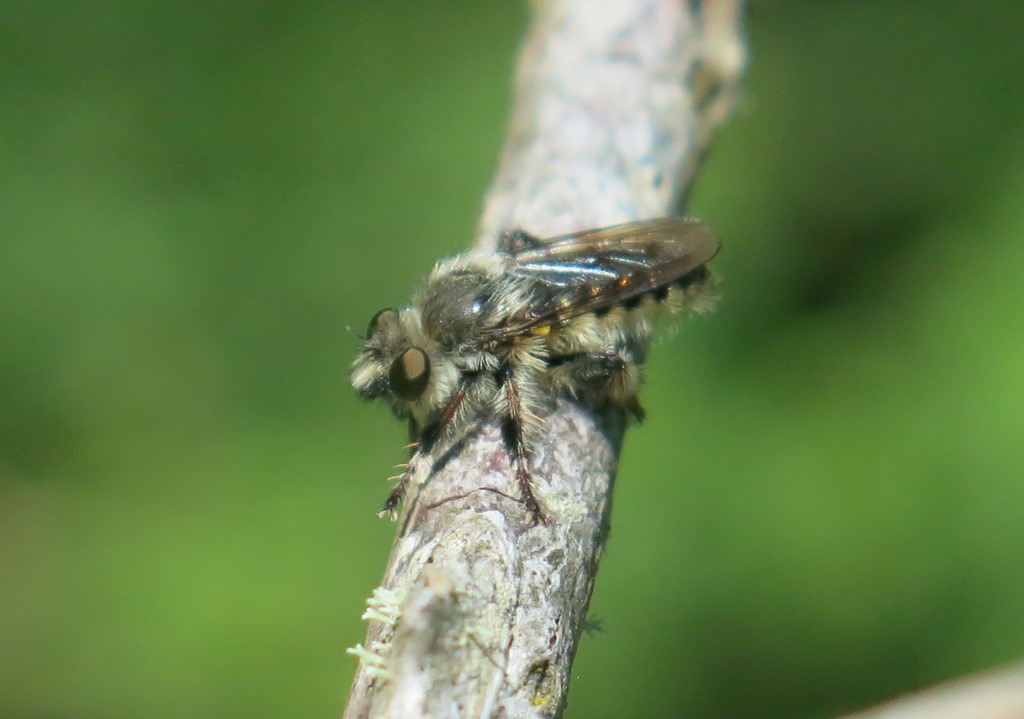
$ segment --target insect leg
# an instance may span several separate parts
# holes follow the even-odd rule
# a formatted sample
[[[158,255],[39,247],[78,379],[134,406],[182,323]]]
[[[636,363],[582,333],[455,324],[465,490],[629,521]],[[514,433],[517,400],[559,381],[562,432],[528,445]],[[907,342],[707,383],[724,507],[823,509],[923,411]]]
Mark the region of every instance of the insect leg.
[[[385,501],[377,512],[377,517],[381,518],[387,515],[394,519],[397,511],[398,506],[404,498],[408,485],[411,480],[411,470],[407,470],[398,477],[398,481]]]
[[[377,513],[378,518],[388,515],[393,519],[396,513],[397,508],[406,493],[408,484],[411,480],[412,463],[421,450],[423,444],[416,421],[410,417],[408,423],[409,446],[412,450],[409,466],[402,474],[398,476],[398,481]]]
[[[449,425],[455,416],[467,393],[467,384],[463,383],[450,399],[438,421],[420,432],[414,419],[410,418],[409,425],[410,442],[414,443],[415,449],[408,468],[399,477],[397,483],[376,515],[380,517],[387,515],[394,517],[398,506],[404,498],[413,475],[413,467],[417,458],[423,454],[429,453],[434,443]]]
[[[514,469],[516,482],[524,505],[536,521],[543,523],[544,517],[532,487],[532,479],[528,466],[522,396],[510,370],[506,369],[499,374],[499,380],[505,392],[506,414],[502,423],[502,434],[510,456],[510,463]]]
[[[642,422],[646,414],[637,397],[642,379],[642,361],[627,347],[620,347],[607,352],[592,352],[551,358],[549,362],[551,379],[555,385],[564,389],[579,399],[597,408],[612,406],[626,411]]]

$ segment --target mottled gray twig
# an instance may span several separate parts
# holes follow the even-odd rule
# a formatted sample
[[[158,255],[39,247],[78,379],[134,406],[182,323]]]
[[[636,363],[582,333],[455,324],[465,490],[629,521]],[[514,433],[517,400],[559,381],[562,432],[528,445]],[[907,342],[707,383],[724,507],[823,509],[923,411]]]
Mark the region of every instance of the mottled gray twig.
[[[999,671],[956,680],[892,702],[871,710],[846,717],[846,719],[1024,719],[1024,664]]]
[[[369,629],[344,717],[556,717],[564,709],[571,662],[581,633],[608,524],[612,486],[625,421],[618,415],[600,418],[574,404],[561,402],[544,413],[545,436],[531,457],[535,487],[547,521],[536,524],[518,501],[500,431],[488,425],[466,438],[439,469],[414,467],[420,482],[411,490],[385,577],[368,608]],[[693,178],[710,137],[729,109],[744,56],[739,29],[740,0],[554,0],[538,2],[519,63],[514,112],[498,172],[486,199],[475,246],[492,249],[500,232],[517,227],[542,236],[674,213]]]

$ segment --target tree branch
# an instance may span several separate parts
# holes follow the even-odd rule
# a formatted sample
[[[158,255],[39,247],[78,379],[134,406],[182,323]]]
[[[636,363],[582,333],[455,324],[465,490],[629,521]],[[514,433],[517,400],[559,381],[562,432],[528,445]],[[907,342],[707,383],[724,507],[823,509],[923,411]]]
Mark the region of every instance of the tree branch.
[[[902,698],[871,710],[846,717],[845,719],[1024,719],[1024,664],[999,671],[955,680],[910,696]]]
[[[545,437],[531,456],[535,488],[548,521],[536,525],[519,502],[499,428],[485,425],[449,453],[440,469],[419,465],[385,576],[364,617],[371,621],[366,643],[352,651],[362,657],[344,717],[557,717],[564,709],[571,663],[582,630],[609,521],[612,486],[625,423],[621,416],[597,417],[575,404],[561,401],[543,414]],[[486,199],[475,246],[492,250],[500,233],[515,227],[543,236],[675,213],[693,180],[708,141],[730,107],[744,55],[739,30],[739,0],[606,0],[535,0],[533,21],[520,57],[513,115],[497,175]]]
[[[348,719],[367,717],[558,717],[564,708],[570,667],[583,625],[610,516],[611,492],[624,425],[621,417],[596,417],[577,405],[561,402],[544,416],[546,436],[531,458],[536,489],[549,521],[536,526],[519,503],[499,429],[487,425],[455,449],[438,471],[420,466],[381,587],[375,591],[364,618],[370,621],[366,644],[349,651],[362,658],[344,716]],[[501,231],[519,227],[541,237],[637,219],[672,214],[685,201],[713,134],[731,109],[745,53],[740,33],[741,0],[548,0],[534,0],[532,25],[520,58],[513,116],[497,175],[485,203],[475,247],[492,250]],[[882,706],[848,719],[977,718],[1024,719],[1024,667],[959,681]]]

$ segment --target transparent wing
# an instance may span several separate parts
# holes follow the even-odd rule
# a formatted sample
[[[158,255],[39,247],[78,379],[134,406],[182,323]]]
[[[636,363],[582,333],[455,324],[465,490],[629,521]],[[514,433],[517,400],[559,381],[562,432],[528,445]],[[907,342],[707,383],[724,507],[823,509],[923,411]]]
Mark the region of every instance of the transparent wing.
[[[719,240],[703,222],[683,218],[665,218],[634,222],[557,237],[513,252],[515,274],[532,281],[534,298],[529,308],[514,317],[502,329],[502,336],[518,335],[530,329],[614,306],[671,284],[700,269],[716,255],[720,246]]]

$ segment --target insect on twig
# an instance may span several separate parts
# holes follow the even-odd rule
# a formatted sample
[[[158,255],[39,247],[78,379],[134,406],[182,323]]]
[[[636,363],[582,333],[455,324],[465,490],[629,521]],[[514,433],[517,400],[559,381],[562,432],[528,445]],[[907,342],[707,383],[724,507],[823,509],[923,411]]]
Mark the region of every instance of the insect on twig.
[[[360,396],[367,400],[384,399],[397,417],[408,419],[415,458],[435,453],[472,423],[487,418],[498,419],[522,503],[536,522],[545,518],[533,488],[528,458],[541,425],[536,412],[547,396],[568,395],[593,406],[619,408],[642,420],[644,413],[638,399],[653,316],[662,308],[698,313],[709,310],[714,302],[713,282],[706,266],[719,250],[719,241],[704,223],[692,219],[668,218],[634,222],[542,240],[519,230],[503,234],[496,253],[467,252],[440,262],[407,308],[379,310],[370,321],[363,349],[351,367],[350,380]],[[411,475],[405,472],[380,511],[393,515],[405,494]]]

